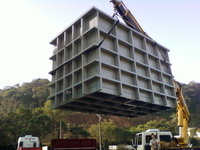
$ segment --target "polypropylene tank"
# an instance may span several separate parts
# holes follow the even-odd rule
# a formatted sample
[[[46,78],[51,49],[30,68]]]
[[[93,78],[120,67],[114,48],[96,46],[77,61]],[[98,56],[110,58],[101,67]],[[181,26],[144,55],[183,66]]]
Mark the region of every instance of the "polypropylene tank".
[[[50,73],[52,76],[52,80],[50,86],[52,90],[49,98],[52,102],[52,108],[64,109],[83,112],[121,116],[130,117],[135,117],[176,107],[176,99],[173,82],[173,77],[171,73],[171,66],[168,54],[169,50],[150,38],[130,28],[121,22],[114,26],[117,20],[95,7],[93,7],[85,13],[50,42],[54,47],[53,54],[50,58],[53,64]],[[111,33],[108,36],[107,33],[112,29]],[[105,38],[101,45],[98,44]]]

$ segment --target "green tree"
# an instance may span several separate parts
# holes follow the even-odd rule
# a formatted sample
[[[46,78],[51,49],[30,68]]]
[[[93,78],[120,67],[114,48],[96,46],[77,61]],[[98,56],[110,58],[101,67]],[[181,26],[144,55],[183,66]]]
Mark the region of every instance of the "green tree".
[[[29,83],[23,83],[18,89],[19,94],[21,93],[20,97],[20,101],[22,102],[24,107],[33,108],[41,106],[43,106],[47,99],[50,93],[48,85],[49,83],[50,82],[46,79],[42,79],[38,78],[40,79],[36,79]]]
[[[1,91],[0,102],[1,107],[0,108],[0,115],[4,115],[4,116],[13,111],[15,111],[19,106],[20,108],[20,104],[19,101],[17,101],[18,92],[16,88],[10,88],[12,89],[8,89]]]
[[[0,141],[4,141],[3,145],[9,145],[17,142],[17,139],[22,136],[29,135],[37,136],[41,138],[39,139],[43,139],[46,135],[51,133],[53,130],[51,124],[52,120],[39,109],[38,110],[33,110],[26,108],[20,108],[15,111],[16,112],[11,112],[6,115],[7,116],[2,116],[0,122],[4,122],[3,123],[0,127],[0,129],[2,137],[0,135]],[[0,143],[1,145],[2,143],[0,142]]]
[[[49,90],[49,86],[48,88],[49,81],[46,79],[36,79],[29,83],[23,83],[21,86],[17,85],[14,86],[0,91],[0,103],[2,107],[0,107],[0,115],[5,115],[11,112],[16,110],[16,109],[21,107],[30,108],[34,108],[38,107],[43,106],[47,99],[50,93]]]
[[[11,130],[10,126],[8,126],[11,122],[12,124],[11,120],[10,120],[4,116],[1,116],[0,119],[0,125],[1,123],[0,128],[0,147],[7,146],[11,145],[13,141],[12,139],[11,141],[12,137],[13,139],[12,134],[10,134],[10,133],[12,129]]]
[[[145,124],[139,125],[136,127],[132,127],[131,126],[130,131],[135,133],[136,132],[143,132],[147,130],[148,129],[158,129],[164,131],[172,131],[170,132],[175,133],[176,129],[174,128],[176,128],[176,124],[174,124],[170,121],[168,121],[164,119],[159,119],[161,120],[154,120],[150,121]]]
[[[108,121],[102,121],[101,123],[102,143],[104,148],[105,148],[109,145],[114,144],[125,144],[130,141],[133,137],[134,136],[132,132],[126,130],[117,126],[113,121],[114,120],[110,120]],[[93,138],[99,139],[99,124],[95,124],[97,125],[92,125],[88,130],[88,131]]]
[[[191,120],[189,125],[193,127],[198,127],[200,123],[200,117],[199,115],[200,111],[199,106],[200,108],[200,83],[197,83],[193,81],[191,82],[187,85],[184,84],[183,87],[183,94],[185,98],[185,100],[188,106],[188,108],[191,114]]]
[[[192,82],[191,82],[187,85],[183,85],[183,93],[186,101],[188,105],[188,107],[191,113],[199,113],[200,111],[199,109],[200,105],[200,83]]]
[[[90,135],[88,132],[81,127],[71,127],[69,130],[70,136],[69,134],[69,138],[88,138]]]
[[[50,137],[53,138],[59,138],[60,130],[60,122],[62,122],[62,129],[64,133],[67,132],[67,127],[65,119],[64,121],[65,116],[69,113],[68,111],[64,110],[55,109],[51,110],[51,101],[49,100],[47,100],[44,105],[44,107],[39,108],[44,111],[44,115],[45,114],[50,118],[51,122],[50,124],[52,129],[53,129],[53,132],[52,132]]]
[[[50,118],[46,115],[45,114],[41,114],[41,115],[34,116],[30,119],[27,122],[28,128],[29,126],[28,131],[29,133],[33,133],[32,134],[41,138],[44,138],[47,134],[52,132],[52,130],[53,130],[51,126],[50,127],[51,122]]]
[[[17,142],[17,138],[25,134],[27,129],[25,122],[21,120],[27,120],[25,119],[30,118],[30,114],[29,111],[20,109],[19,108],[18,112],[11,112],[6,115],[1,117],[1,121],[4,123],[0,125],[1,135],[5,136],[0,138],[2,139],[0,141],[5,141],[3,145],[11,145]],[[20,112],[19,114],[17,113]]]
[[[191,129],[190,132],[190,138],[193,138],[197,136],[197,132],[196,134],[197,130],[198,129]]]

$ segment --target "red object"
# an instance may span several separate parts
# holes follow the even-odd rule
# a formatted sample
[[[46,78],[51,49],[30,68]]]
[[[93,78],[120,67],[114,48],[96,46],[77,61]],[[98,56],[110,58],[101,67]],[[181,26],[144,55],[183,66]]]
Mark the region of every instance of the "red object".
[[[42,147],[37,147],[29,148],[19,147],[18,150],[42,150]]]
[[[96,150],[96,139],[52,139],[51,142],[52,150],[54,150],[54,148],[67,148],[67,150],[84,150],[82,149],[87,150]]]

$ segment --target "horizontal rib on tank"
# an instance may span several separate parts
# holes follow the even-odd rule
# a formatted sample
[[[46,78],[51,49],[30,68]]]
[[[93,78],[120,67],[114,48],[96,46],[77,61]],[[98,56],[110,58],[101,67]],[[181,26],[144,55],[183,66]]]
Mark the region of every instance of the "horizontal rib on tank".
[[[52,108],[65,109],[75,111],[111,115],[129,117],[135,117],[176,107],[176,98],[173,83],[173,77],[171,73],[171,66],[168,54],[169,50],[156,42],[123,24],[119,22],[115,27],[116,20],[102,11],[95,7],[93,7],[85,13],[56,37],[52,40],[50,44],[54,45],[54,49],[53,54],[50,58],[53,64],[50,73],[52,76],[52,80],[50,85],[51,89],[51,93],[50,97],[52,104]],[[97,46],[112,28],[114,29],[112,31],[99,47]]]

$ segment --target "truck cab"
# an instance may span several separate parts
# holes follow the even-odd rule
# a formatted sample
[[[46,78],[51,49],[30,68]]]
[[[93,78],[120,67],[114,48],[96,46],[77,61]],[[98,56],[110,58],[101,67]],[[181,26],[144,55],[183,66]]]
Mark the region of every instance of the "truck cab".
[[[18,142],[17,150],[25,148],[34,148],[35,146],[35,148],[40,146],[39,138],[37,137],[35,137],[31,135],[27,135],[24,137],[19,137]]]
[[[137,133],[135,139],[135,143],[134,148],[137,150],[150,150],[151,148],[149,144],[150,144],[151,136],[152,132],[155,136],[156,134],[156,138],[160,141],[160,146],[164,147],[164,146],[166,147],[170,145],[171,141],[171,140],[173,137],[171,132],[169,131],[161,131],[158,129],[149,129],[144,132]]]

